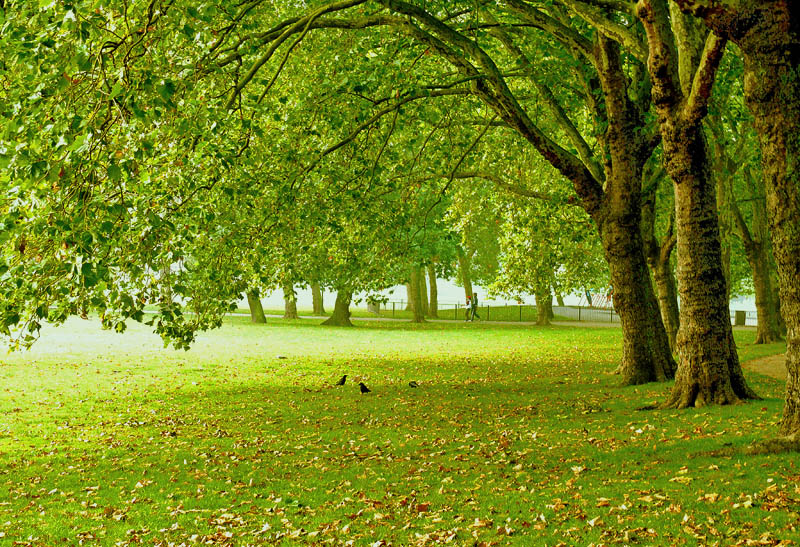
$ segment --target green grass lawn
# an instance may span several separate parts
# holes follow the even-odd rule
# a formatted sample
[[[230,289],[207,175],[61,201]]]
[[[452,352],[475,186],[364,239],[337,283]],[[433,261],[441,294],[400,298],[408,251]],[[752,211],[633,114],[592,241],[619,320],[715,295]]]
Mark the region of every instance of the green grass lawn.
[[[774,545],[781,540],[800,541],[800,467],[797,455],[710,457],[702,453],[728,445],[741,446],[774,435],[781,410],[782,382],[747,372],[750,383],[765,399],[745,405],[677,411],[636,411],[637,407],[663,400],[668,384],[621,388],[612,373],[620,357],[621,332],[615,328],[551,327],[547,328],[470,324],[359,323],[352,329],[323,328],[308,320],[251,325],[246,318],[231,318],[220,331],[204,333],[189,353],[162,349],[160,340],[139,325],[122,335],[101,331],[95,321],[71,320],[64,328],[48,329],[32,351],[4,356],[0,363],[0,545],[148,544],[281,545],[429,545],[448,542],[457,545],[720,544]],[[782,351],[780,344],[764,349],[751,346],[753,330],[735,332],[744,358]],[[374,392],[361,396],[355,383],[363,380]],[[346,372],[350,378],[343,388],[330,385]]]
[[[481,321],[516,322],[535,322],[537,318],[537,310],[535,306],[527,305],[488,306],[480,305],[478,312]],[[373,318],[378,317],[400,319],[413,319],[413,312],[406,310],[398,304],[393,310],[390,303],[387,307],[382,307],[379,314],[372,313],[365,308],[351,307],[350,311],[353,318]],[[464,320],[466,316],[466,311],[463,304],[457,308],[453,305],[444,305],[437,310],[439,319],[446,320]],[[283,316],[284,309],[264,309],[266,316]],[[297,313],[301,316],[313,316],[313,311],[309,309],[299,309]],[[244,314],[250,314],[249,308],[239,308],[235,313]],[[554,320],[559,321],[571,320],[566,317],[556,315]],[[597,314],[597,310],[593,310],[589,313]],[[333,310],[325,310],[328,315]]]

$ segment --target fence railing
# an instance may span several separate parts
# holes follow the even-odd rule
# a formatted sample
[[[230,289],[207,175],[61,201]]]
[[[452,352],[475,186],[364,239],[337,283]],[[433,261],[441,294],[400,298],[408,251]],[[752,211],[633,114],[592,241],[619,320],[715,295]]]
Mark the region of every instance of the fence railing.
[[[537,309],[535,305],[525,304],[495,304],[479,305],[477,314],[482,321],[533,322],[537,320]],[[554,320],[567,320],[587,322],[610,323],[620,323],[620,317],[613,309],[602,307],[572,306],[553,306]],[[440,302],[438,306],[438,315],[439,319],[463,320],[467,319],[469,309],[464,303]],[[402,317],[411,313],[406,310],[407,301],[401,300],[383,303],[380,307],[371,307],[370,310],[384,317]],[[731,310],[731,324],[739,326],[757,326],[757,313],[752,311]]]
[[[494,304],[483,304],[478,306],[477,315],[480,320],[487,321],[522,322],[533,322],[537,320],[537,309],[535,305],[525,304]],[[553,306],[554,320],[567,320],[610,323],[619,322],[619,316],[613,309],[578,306]],[[437,314],[440,319],[463,320],[468,318],[469,309],[464,303],[440,302],[437,309]],[[405,317],[411,312],[406,309],[407,301],[401,300],[382,303],[380,307],[376,306],[370,307],[370,311],[385,317]]]

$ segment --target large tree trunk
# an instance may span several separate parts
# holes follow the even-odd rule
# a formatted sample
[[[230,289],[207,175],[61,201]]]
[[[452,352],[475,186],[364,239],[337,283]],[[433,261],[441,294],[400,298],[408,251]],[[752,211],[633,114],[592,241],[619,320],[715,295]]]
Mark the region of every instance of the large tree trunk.
[[[321,324],[328,326],[341,326],[352,327],[353,325],[350,319],[350,312],[349,308],[352,298],[352,291],[340,290],[337,293],[334,310],[331,316]]]
[[[418,276],[419,284],[419,290],[420,296],[419,298],[421,310],[423,317],[427,317],[429,313],[428,306],[428,295],[425,271],[424,267],[420,267]]]
[[[707,146],[701,125],[715,72],[724,51],[725,40],[710,38],[703,52],[703,62],[692,63],[696,71],[678,65],[677,43],[683,56],[697,50],[684,26],[693,24],[676,13],[670,18],[665,0],[640,0],[636,8],[646,30],[649,49],[648,68],[653,84],[652,96],[659,122],[666,170],[672,179],[675,191],[678,262],[678,282],[681,307],[676,346],[680,360],[674,387],[664,406],[676,408],[714,404],[729,404],[756,397],[745,381],[734,342],[729,312],[727,285],[721,262],[722,250],[720,242],[715,189],[709,170]]]
[[[409,300],[413,314],[412,323],[424,323],[424,316],[422,310],[422,305],[420,291],[420,273],[421,269],[415,266],[410,269],[410,280],[408,286],[410,290],[409,295]]]
[[[638,196],[630,195],[633,201],[626,217],[604,222],[599,229],[611,276],[611,283],[614,289],[613,302],[623,330],[623,357],[620,369],[623,385],[632,385],[655,381],[665,381],[674,377],[676,365],[672,357],[668,337],[664,327],[645,261],[641,235]]]
[[[774,292],[771,282],[769,270],[769,257],[766,252],[766,246],[761,242],[750,250],[746,250],[747,257],[752,269],[755,295],[755,302],[757,313],[757,331],[755,344],[768,344],[777,342],[782,339],[779,322],[779,317],[776,313],[778,309],[773,305]]]
[[[470,272],[471,268],[469,256],[459,247],[457,249],[457,255],[459,267],[459,273],[464,290],[466,298],[471,298],[473,294],[473,290],[471,280],[471,276]]]
[[[323,298],[323,293],[319,284],[320,283],[312,283],[311,285],[313,308],[313,314],[317,316],[324,316],[325,312]]]
[[[428,313],[430,318],[438,319],[438,291],[435,266],[432,264],[427,267],[430,291],[429,289],[429,304]]]
[[[692,0],[677,0],[681,7],[704,19],[720,35],[729,38],[739,46],[744,58],[744,79],[745,101],[753,116],[760,143],[773,249],[776,258],[780,288],[781,313],[787,329],[787,384],[784,411],[780,426],[781,435],[800,438],[800,282],[800,169],[797,164],[800,153],[800,28],[800,4],[783,0],[766,0],[758,2],[743,2],[729,6]]]
[[[294,320],[299,318],[296,305],[296,297],[292,285],[288,284],[283,286],[283,290],[285,306],[284,319],[290,319]]]
[[[545,326],[550,324],[552,309],[552,296],[549,286],[538,289],[535,294],[537,311],[537,320],[535,324]]]
[[[266,319],[261,301],[260,300],[260,294],[258,289],[249,289],[246,293],[252,323],[266,323]]]
[[[678,135],[665,131],[665,149],[668,155],[668,168],[675,184],[678,262],[678,278],[681,306],[677,346],[680,362],[673,391],[666,406],[681,408],[714,404],[729,404],[755,397],[755,393],[747,386],[741,369],[731,327],[726,277],[723,270],[716,204],[716,193],[705,162],[706,146],[704,137],[699,129],[691,134]]]
[[[643,166],[651,151],[642,128],[641,114],[628,95],[626,74],[622,69],[618,45],[601,36],[598,48],[599,64],[605,68],[598,73],[604,91],[609,123],[607,142],[611,165],[607,172],[606,195],[601,206],[589,211],[598,227],[614,290],[614,307],[619,316],[623,332],[623,358],[619,369],[624,386],[654,381],[663,381],[673,378],[676,366],[670,350],[668,338],[661,319],[644,256],[644,245],[641,232],[641,186]]]
[[[743,37],[739,43],[745,58],[745,99],[754,117],[762,154],[762,163],[773,248],[777,265],[780,288],[780,309],[787,331],[786,367],[788,372],[784,411],[779,430],[783,435],[800,437],[800,183],[800,61],[800,6],[790,2],[765,2],[763,19]]]

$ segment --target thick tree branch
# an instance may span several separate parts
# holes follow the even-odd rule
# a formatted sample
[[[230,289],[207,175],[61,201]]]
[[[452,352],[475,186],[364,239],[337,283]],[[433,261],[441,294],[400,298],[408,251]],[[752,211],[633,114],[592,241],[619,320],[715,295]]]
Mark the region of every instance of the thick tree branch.
[[[665,0],[640,0],[637,5],[637,13],[645,28],[648,37],[649,53],[648,61],[649,69],[653,83],[653,102],[657,105],[663,105],[671,108],[680,103],[683,97],[681,90],[679,76],[677,70],[677,51],[670,25],[667,7]]]
[[[700,63],[694,77],[690,94],[686,102],[683,113],[683,119],[690,124],[696,124],[705,116],[715,77],[725,50],[727,39],[720,37],[713,33],[709,33],[704,48]]]
[[[517,58],[518,62],[529,75],[529,79],[551,111],[557,122],[575,147],[580,158],[596,179],[601,182],[605,180],[604,173],[594,158],[591,149],[557,100],[549,87],[541,83],[536,77],[533,70],[533,65],[530,60],[508,34],[501,27],[489,31],[499,39],[510,53]]]
[[[540,11],[522,0],[508,0],[508,4],[511,9],[525,20],[534,26],[546,32],[573,51],[579,52],[587,58],[591,63],[595,64],[595,59],[592,52],[593,48],[590,41],[574,30],[563,24],[556,19]]]
[[[519,196],[547,201],[563,201],[562,197],[557,195],[531,190],[520,185],[509,182],[494,173],[479,171],[466,171],[464,172],[457,172],[452,177],[456,179],[464,179],[479,178],[484,179],[493,183],[504,190]],[[573,200],[568,200],[567,204],[575,206],[581,206]]]
[[[605,36],[619,43],[629,51],[636,58],[643,63],[647,61],[648,52],[646,44],[630,29],[621,24],[615,22],[608,18],[602,9],[580,0],[561,0],[562,3]]]
[[[577,191],[583,200],[585,210],[592,212],[598,210],[602,203],[602,186],[581,161],[545,135],[531,120],[508,87],[498,68],[490,56],[474,42],[446,25],[417,6],[398,0],[381,0],[382,4],[395,11],[407,15],[433,31],[438,37],[432,35],[413,25],[408,26],[415,37],[438,49],[443,48],[443,41],[459,49],[474,60],[475,66],[462,56],[447,57],[456,66],[463,67],[467,75],[478,67],[482,70],[483,79],[473,81],[473,92],[492,108],[538,150],[542,156],[574,184]],[[455,51],[448,49],[449,55],[455,55]]]

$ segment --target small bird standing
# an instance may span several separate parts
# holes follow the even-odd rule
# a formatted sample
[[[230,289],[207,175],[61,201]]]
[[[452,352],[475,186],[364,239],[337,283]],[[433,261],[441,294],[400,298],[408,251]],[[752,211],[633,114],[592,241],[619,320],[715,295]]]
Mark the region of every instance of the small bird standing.
[[[410,381],[408,384],[408,386],[412,388],[416,388],[418,387],[418,383],[415,381]]]
[[[335,385],[337,386],[341,386],[345,385],[346,379],[347,379],[347,375],[345,374],[337,381]]]
[[[362,382],[360,382],[359,385],[361,393],[363,394],[371,392],[371,390]]]

